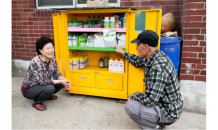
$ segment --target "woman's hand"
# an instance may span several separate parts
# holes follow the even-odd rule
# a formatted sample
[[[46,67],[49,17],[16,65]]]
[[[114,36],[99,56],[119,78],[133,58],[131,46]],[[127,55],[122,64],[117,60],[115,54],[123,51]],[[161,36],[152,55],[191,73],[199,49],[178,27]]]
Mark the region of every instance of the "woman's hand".
[[[66,79],[62,80],[61,81],[62,85],[65,87],[65,91],[66,89],[69,90],[71,89],[71,87],[72,84],[70,84],[70,81]]]

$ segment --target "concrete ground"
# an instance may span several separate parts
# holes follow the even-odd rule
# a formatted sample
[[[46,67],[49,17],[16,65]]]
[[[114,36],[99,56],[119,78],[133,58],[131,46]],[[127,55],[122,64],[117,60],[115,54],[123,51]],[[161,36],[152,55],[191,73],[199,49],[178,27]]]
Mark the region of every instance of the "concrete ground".
[[[54,100],[45,101],[44,104],[48,109],[44,111],[39,111],[31,106],[32,101],[25,98],[23,96],[21,93],[21,85],[23,81],[24,77],[12,77],[12,129],[140,129],[136,123],[129,118],[124,109],[124,104],[115,102],[120,100],[118,99],[106,98],[102,97],[98,97],[82,95],[76,95],[72,96],[63,89],[57,93],[58,99]],[[194,130],[206,129],[206,115],[197,114],[184,111],[180,119],[175,123],[171,125],[166,127],[166,130],[175,129],[175,130],[182,129],[196,129]]]

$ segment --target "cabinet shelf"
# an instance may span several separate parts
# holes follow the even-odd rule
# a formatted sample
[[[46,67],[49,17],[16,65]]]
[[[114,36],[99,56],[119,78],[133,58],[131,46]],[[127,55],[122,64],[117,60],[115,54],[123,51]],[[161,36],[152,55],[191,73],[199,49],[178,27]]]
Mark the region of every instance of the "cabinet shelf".
[[[68,46],[69,50],[87,50],[100,51],[115,51],[115,48],[111,47],[84,47],[72,46]],[[126,48],[121,48],[125,51],[126,51]]]
[[[104,29],[110,29],[108,28],[68,28],[68,32],[103,32]],[[126,28],[115,28],[116,30],[116,32],[126,32]]]

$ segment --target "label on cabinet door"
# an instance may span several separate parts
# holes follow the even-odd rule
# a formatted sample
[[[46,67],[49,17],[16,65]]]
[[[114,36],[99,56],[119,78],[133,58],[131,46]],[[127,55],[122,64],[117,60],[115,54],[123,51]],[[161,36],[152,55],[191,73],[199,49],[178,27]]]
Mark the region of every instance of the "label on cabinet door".
[[[86,77],[81,77],[81,79],[86,79]]]
[[[107,81],[113,81],[113,79],[107,79]]]
[[[106,91],[106,89],[111,90],[123,90],[123,78],[122,76],[118,76],[102,75],[97,75],[97,88],[105,89]]]

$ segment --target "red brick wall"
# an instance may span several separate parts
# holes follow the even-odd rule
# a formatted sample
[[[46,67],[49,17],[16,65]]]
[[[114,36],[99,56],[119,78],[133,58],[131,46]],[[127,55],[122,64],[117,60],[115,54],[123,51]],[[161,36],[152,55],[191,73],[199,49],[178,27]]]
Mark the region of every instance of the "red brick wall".
[[[180,79],[197,80],[206,81],[206,0],[120,0],[121,7],[135,8],[139,10],[156,9],[162,9],[163,15],[170,12],[174,15],[177,21],[177,25],[175,29],[184,40],[182,49],[182,53],[180,75]],[[53,10],[39,10],[35,9],[35,1],[33,0],[28,4],[29,0],[12,0],[12,59],[31,60],[36,54],[35,47],[35,43],[40,37],[45,36],[49,37],[54,39],[53,31],[52,14],[58,12]]]
[[[119,0],[121,1],[120,6],[123,7],[132,8],[136,8],[137,10],[141,10],[158,9],[162,9],[162,15],[164,15],[169,12],[173,14],[177,22],[177,25],[175,29],[179,34],[180,36],[181,32],[181,21],[183,4],[182,1],[184,0]]]
[[[181,35],[183,39],[182,56],[181,60],[180,79],[195,80],[202,81],[206,81],[206,0],[185,0],[183,1],[183,5],[182,30]]]
[[[15,59],[30,60],[35,56],[37,55],[35,48],[35,43],[40,37],[45,36],[54,39],[53,30],[52,13],[55,13],[59,11],[45,10],[39,10],[35,9],[35,1],[33,0],[12,0],[12,59]]]

